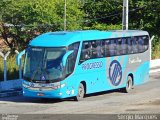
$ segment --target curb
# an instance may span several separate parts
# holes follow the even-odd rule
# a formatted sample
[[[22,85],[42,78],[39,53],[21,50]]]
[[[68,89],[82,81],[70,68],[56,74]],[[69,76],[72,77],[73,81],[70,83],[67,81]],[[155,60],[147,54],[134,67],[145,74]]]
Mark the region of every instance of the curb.
[[[160,59],[154,59],[156,60],[151,60],[150,63],[150,73],[153,73],[160,72]]]
[[[151,60],[150,63],[150,68],[152,69],[153,68],[160,67],[160,59],[154,59],[156,60]]]
[[[155,67],[151,68],[149,73],[153,73],[160,72],[160,67]]]

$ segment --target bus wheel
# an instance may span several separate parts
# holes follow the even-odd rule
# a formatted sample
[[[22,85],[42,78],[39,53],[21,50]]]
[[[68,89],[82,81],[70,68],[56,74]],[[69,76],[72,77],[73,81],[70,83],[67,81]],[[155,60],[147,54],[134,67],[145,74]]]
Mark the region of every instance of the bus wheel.
[[[84,86],[81,82],[78,89],[78,93],[76,97],[75,96],[75,101],[81,101],[84,97],[85,93]]]
[[[126,86],[124,89],[125,94],[126,93],[129,93],[133,87],[133,80],[131,76],[128,76]]]

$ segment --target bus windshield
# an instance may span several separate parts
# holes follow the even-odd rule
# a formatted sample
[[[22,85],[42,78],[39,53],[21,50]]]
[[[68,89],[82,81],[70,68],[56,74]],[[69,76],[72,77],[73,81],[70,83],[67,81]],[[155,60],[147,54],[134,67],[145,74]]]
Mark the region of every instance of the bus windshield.
[[[29,47],[27,50],[26,55],[24,69],[24,79],[27,79],[32,81],[37,80],[54,80],[62,78],[63,74],[62,58],[66,52],[66,48],[65,47],[55,48],[43,48],[33,47]]]

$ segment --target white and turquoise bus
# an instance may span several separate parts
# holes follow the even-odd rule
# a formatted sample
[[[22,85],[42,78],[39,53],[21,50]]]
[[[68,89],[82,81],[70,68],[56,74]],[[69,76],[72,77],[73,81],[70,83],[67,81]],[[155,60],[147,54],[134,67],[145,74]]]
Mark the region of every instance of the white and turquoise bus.
[[[150,52],[150,45],[148,32],[144,31],[133,30],[123,31],[109,31],[87,30],[82,31],[64,32],[51,32],[43,34],[37,37],[30,42],[27,49],[25,51],[25,60],[23,78],[23,95],[25,96],[43,98],[64,98],[73,97],[77,100],[81,100],[84,96],[86,94],[122,88],[124,90],[128,92],[132,89],[134,85],[139,85],[143,83],[149,79]]]

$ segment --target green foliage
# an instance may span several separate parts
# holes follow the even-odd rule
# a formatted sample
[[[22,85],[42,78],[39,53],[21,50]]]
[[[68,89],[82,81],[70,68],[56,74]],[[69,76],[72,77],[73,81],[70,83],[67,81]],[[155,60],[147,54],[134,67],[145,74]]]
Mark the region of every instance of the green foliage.
[[[7,60],[7,80],[14,79],[18,79],[18,73],[19,75],[18,70],[18,66],[16,64],[16,57],[14,56],[9,56]],[[3,72],[3,66],[4,66],[2,57],[0,57],[0,80],[1,80],[5,79],[3,77],[4,70]]]
[[[160,26],[160,1],[158,0],[146,0],[148,1],[142,0],[137,1],[135,0],[131,0],[130,3],[130,9],[137,9],[133,12],[130,12],[130,17],[129,15],[130,22],[129,20],[130,24],[129,28],[132,29],[140,29],[145,30],[149,32],[150,36],[154,35],[156,36],[153,41],[152,44],[152,59],[160,58],[160,28],[159,30]]]
[[[92,0],[87,0],[87,3],[83,6],[84,10],[88,16],[86,16],[86,18],[89,22],[90,23],[87,25],[91,25],[95,23],[96,22],[106,24],[121,24],[121,14],[116,15],[118,16],[113,16],[113,14],[122,13],[122,1],[112,0],[95,0],[95,2]]]
[[[123,25],[119,24],[121,25],[112,25],[114,24],[109,25],[105,24],[96,23],[94,24],[90,27],[84,27],[84,29],[89,30],[87,29],[92,29],[105,30],[105,31],[108,30],[119,30],[123,27],[120,27]]]
[[[156,35],[152,43],[152,59],[155,59],[160,58],[160,38],[157,36]]]
[[[130,9],[136,9],[135,11],[131,12],[130,13],[130,28],[135,29],[141,29],[146,30],[150,32],[150,34],[155,34],[159,35],[160,31],[159,29],[160,25],[159,26],[160,18],[160,1],[158,0],[147,0],[149,1],[139,0],[140,1],[131,0],[130,3]]]
[[[135,0],[129,0],[129,29],[136,29],[145,30],[149,32],[150,36],[155,35],[156,37],[153,41],[153,52],[152,56],[153,58],[157,58],[160,57],[160,38],[159,40],[160,34],[160,9],[160,0]],[[88,29],[92,28],[96,29],[105,30],[121,29],[122,14],[122,10],[123,0],[119,1],[115,0],[94,0],[96,1],[90,0],[86,0],[88,1],[84,6],[84,11],[85,11],[87,15],[85,19],[86,19],[87,23],[85,27],[86,30],[86,28]],[[108,25],[108,29],[107,27]]]
[[[0,23],[1,27],[0,32],[6,43],[10,48],[23,49],[28,44],[29,40],[42,33],[50,31],[54,31],[63,30],[63,26],[64,6],[64,0],[15,0],[12,0],[8,1],[1,1],[0,4],[0,10],[2,10],[1,15]],[[81,6],[81,4],[77,3],[77,0],[67,0],[67,20],[68,22],[67,26],[67,30],[71,30],[80,29],[82,24],[77,22],[83,20],[84,12],[78,8],[82,7]],[[6,22],[8,25],[12,25],[12,27],[7,27],[5,26]]]
[[[6,43],[10,48],[23,49],[28,43],[31,39],[42,33],[50,31],[56,31],[63,30],[64,20],[64,0],[6,0],[1,0],[0,3],[0,32]],[[112,30],[117,29],[121,29],[120,25],[122,20],[122,10],[123,0],[118,1],[116,0],[84,0],[87,2],[83,2],[83,0],[67,0],[67,30],[88,29]],[[151,35],[155,34],[159,36],[160,32],[159,25],[160,19],[160,4],[159,0],[147,0],[149,1],[141,0],[129,0],[129,29],[138,29],[147,30]],[[3,24],[6,23],[14,26],[10,27],[7,27]]]

